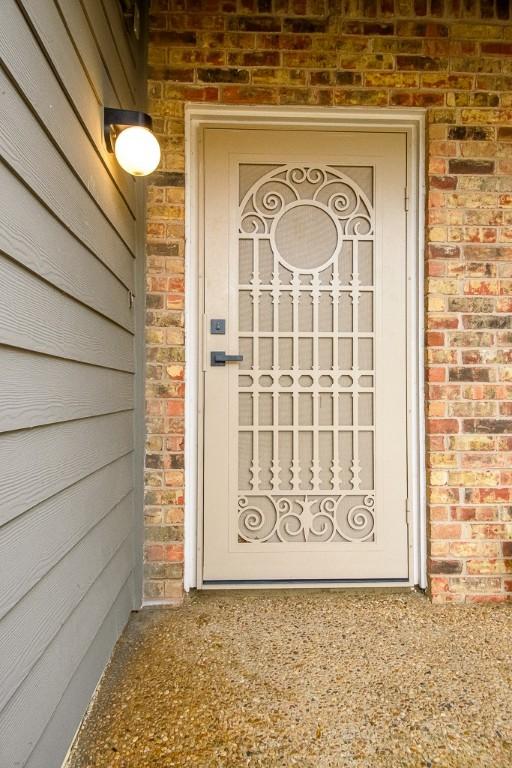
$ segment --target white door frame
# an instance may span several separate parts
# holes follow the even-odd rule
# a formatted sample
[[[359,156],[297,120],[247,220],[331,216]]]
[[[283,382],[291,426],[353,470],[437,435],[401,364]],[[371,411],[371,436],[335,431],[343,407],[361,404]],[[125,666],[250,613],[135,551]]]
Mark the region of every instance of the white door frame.
[[[423,340],[424,336],[423,304],[424,286],[423,254],[424,250],[424,228],[425,110],[416,108],[392,109],[231,106],[202,104],[187,104],[185,110],[185,243],[185,521],[184,590],[202,586],[202,491],[200,474],[202,445],[202,394],[200,373],[203,369],[202,339],[203,335],[200,318],[200,303],[203,293],[203,268],[200,262],[201,224],[200,210],[202,191],[202,138],[204,128],[211,126],[265,128],[289,126],[298,129],[340,128],[367,131],[377,130],[400,131],[407,135],[408,181],[404,195],[408,195],[407,228],[407,397],[409,520],[411,528],[410,545],[410,585],[426,586],[426,483],[424,437],[424,413],[425,409]]]

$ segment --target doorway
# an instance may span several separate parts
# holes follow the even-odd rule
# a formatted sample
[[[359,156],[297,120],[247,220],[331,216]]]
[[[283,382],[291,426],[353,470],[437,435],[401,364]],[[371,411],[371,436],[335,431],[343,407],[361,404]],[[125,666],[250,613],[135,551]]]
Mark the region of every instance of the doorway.
[[[296,584],[413,583],[415,540],[411,457],[410,304],[410,157],[407,131],[343,126],[238,126],[213,124],[202,127],[198,243],[203,269],[201,291],[200,460],[199,565],[202,587]]]

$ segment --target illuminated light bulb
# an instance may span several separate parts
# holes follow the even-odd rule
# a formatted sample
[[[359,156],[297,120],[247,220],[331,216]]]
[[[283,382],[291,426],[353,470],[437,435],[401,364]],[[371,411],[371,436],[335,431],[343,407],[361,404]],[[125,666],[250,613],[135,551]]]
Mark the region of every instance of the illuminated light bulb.
[[[161,155],[159,143],[155,136],[149,129],[139,126],[131,126],[121,131],[115,141],[114,151],[117,161],[124,170],[135,176],[145,176],[153,172],[159,164]]]

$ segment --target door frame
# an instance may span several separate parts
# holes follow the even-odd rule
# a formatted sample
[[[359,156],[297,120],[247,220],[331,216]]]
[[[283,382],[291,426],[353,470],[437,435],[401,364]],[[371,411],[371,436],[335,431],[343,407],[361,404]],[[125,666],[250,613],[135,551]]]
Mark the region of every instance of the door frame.
[[[202,146],[204,129],[213,126],[224,128],[270,128],[287,126],[305,129],[339,128],[370,132],[374,130],[405,133],[407,140],[407,224],[407,412],[409,500],[407,514],[410,527],[409,550],[409,580],[401,585],[426,587],[426,480],[425,457],[424,320],[423,310],[424,282],[425,139],[425,110],[420,108],[343,108],[231,106],[227,105],[190,103],[185,106],[185,434],[184,589],[204,588],[202,577],[202,494],[203,386],[201,374],[204,368],[203,338],[205,333],[202,311],[204,291],[202,255]],[[375,586],[386,586],[386,582],[378,581]],[[318,587],[315,583],[296,585]],[[372,586],[372,582],[366,580],[363,586]]]

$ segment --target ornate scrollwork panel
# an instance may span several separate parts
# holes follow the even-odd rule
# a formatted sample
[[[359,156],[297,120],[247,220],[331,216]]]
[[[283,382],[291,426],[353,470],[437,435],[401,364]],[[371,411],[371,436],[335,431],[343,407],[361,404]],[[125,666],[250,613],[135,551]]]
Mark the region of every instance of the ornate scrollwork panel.
[[[240,496],[238,503],[238,535],[240,543],[288,543],[365,542],[374,540],[374,495],[319,496],[306,495],[289,497],[273,495],[251,496]]]
[[[257,165],[240,166],[242,196],[239,211],[239,347],[244,356],[239,378],[239,493],[238,532],[240,543],[370,542],[375,536],[374,432],[375,354],[373,169],[369,166],[356,169],[292,164],[265,166],[258,177]]]

